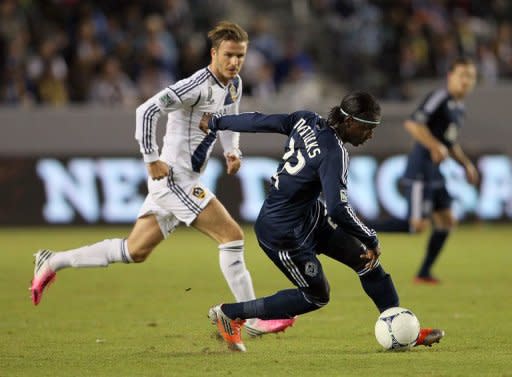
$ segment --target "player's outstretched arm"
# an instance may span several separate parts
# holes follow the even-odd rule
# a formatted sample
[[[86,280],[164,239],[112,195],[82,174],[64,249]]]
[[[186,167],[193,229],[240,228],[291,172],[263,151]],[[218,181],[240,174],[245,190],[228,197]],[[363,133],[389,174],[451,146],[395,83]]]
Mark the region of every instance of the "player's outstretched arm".
[[[433,162],[437,164],[441,162],[448,157],[449,152],[447,148],[439,141],[433,136],[428,127],[423,124],[410,120],[405,120],[404,127],[409,134],[413,137],[413,139],[420,143],[428,149],[430,150],[431,157]]]
[[[289,135],[296,122],[292,114],[272,114],[268,115],[255,112],[248,113],[243,113],[236,115],[227,115],[221,116],[215,115],[208,121],[208,129],[215,132],[221,130],[229,130],[239,132],[268,133],[279,133]]]

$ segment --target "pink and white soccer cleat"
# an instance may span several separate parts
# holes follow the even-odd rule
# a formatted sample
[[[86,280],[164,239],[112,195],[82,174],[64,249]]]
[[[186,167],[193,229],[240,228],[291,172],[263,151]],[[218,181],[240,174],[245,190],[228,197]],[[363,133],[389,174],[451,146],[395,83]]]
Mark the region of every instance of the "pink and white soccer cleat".
[[[286,319],[262,320],[260,319],[248,320],[245,325],[246,332],[252,337],[261,336],[266,334],[284,332],[287,328],[292,326],[295,322],[297,317]]]
[[[43,291],[48,285],[54,281],[56,277],[56,273],[50,269],[48,261],[54,253],[50,251],[43,249],[34,254],[35,260],[34,276],[30,288],[32,301],[34,305],[38,305],[42,298]]]

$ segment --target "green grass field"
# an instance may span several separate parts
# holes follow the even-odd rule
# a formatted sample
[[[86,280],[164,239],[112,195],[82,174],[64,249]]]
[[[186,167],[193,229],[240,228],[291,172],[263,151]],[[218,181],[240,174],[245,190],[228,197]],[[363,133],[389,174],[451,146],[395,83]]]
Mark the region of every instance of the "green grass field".
[[[418,347],[408,352],[383,352],[374,338],[373,327],[378,313],[360,287],[357,277],[348,268],[321,257],[331,284],[331,303],[323,309],[300,317],[295,326],[283,334],[244,340],[249,351],[244,354],[232,353],[214,337],[214,328],[205,317],[209,306],[232,299],[218,267],[216,244],[198,233],[182,228],[160,246],[146,263],[139,265],[114,265],[106,269],[62,270],[38,307],[31,305],[27,288],[32,275],[32,253],[38,248],[67,249],[110,237],[123,237],[129,228],[13,228],[0,230],[0,376],[247,376],[512,376],[512,273],[512,225],[475,225],[459,227],[449,241],[435,272],[444,282],[436,287],[414,286],[411,279],[422,256],[426,236],[382,235],[383,264],[393,277],[401,298],[401,304],[415,312],[424,326],[443,327],[447,338],[432,348]],[[257,247],[252,230],[247,228],[246,258],[258,295],[267,295],[291,285]]]

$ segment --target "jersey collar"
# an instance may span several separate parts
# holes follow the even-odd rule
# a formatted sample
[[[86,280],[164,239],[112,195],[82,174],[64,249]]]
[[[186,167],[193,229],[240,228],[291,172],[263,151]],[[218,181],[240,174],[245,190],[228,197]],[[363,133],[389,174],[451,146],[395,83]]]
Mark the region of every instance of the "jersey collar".
[[[225,89],[226,87],[226,85],[222,84],[210,69],[209,67],[206,67],[206,69],[209,73],[211,76],[221,88]]]

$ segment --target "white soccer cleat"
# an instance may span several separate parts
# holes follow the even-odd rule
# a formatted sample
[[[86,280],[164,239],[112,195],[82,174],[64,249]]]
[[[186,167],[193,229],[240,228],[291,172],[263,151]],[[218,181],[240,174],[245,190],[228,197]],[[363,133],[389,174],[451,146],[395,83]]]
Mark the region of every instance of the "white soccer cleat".
[[[241,329],[246,321],[238,319],[234,320],[226,316],[223,312],[220,305],[217,305],[209,309],[208,316],[212,323],[217,325],[217,328],[219,333],[228,345],[228,348],[234,351],[246,352],[246,348],[242,341],[241,336]]]
[[[35,259],[34,276],[30,288],[32,301],[34,305],[38,305],[42,298],[43,292],[46,287],[56,279],[56,273],[50,269],[48,261],[54,253],[45,249],[43,249],[34,254]]]
[[[254,337],[272,333],[276,333],[283,332],[289,327],[293,326],[295,322],[297,317],[286,319],[282,319],[266,320],[256,319],[245,324],[246,331],[249,335]]]

